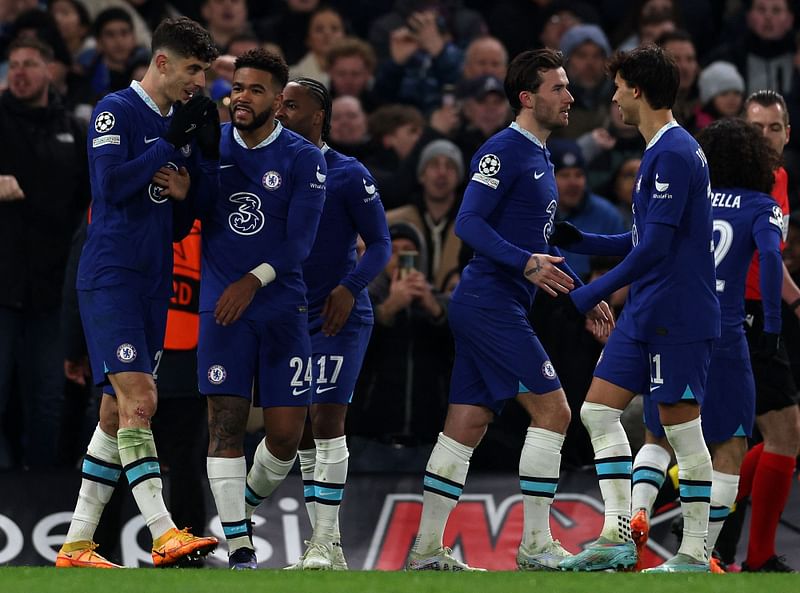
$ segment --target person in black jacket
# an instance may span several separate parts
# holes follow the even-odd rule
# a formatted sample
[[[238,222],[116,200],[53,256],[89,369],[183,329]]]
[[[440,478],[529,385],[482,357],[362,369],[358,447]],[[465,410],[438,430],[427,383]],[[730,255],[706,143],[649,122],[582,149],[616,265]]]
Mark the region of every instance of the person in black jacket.
[[[64,384],[59,316],[62,286],[71,237],[89,200],[89,191],[85,133],[78,121],[64,109],[50,88],[49,62],[53,59],[52,49],[37,39],[24,39],[13,42],[9,50],[8,89],[0,99],[0,221],[0,312],[0,467],[11,465],[12,461],[3,436],[3,416],[12,394],[19,394],[23,403],[22,442],[24,464],[28,466],[49,466],[55,462]]]

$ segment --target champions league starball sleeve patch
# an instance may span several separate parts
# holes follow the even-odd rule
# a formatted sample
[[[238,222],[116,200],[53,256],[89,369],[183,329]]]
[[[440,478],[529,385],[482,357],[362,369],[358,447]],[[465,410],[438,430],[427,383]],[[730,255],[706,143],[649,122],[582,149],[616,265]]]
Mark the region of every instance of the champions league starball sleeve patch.
[[[103,111],[96,117],[94,125],[95,131],[99,134],[104,134],[110,131],[114,126],[116,122],[114,115],[111,112]]]

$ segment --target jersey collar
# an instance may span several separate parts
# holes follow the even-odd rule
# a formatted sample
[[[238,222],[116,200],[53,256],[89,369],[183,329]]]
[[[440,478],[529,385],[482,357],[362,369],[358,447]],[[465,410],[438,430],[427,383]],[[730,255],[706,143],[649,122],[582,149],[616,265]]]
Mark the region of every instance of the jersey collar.
[[[327,145],[328,144],[323,142],[323,144],[320,150],[323,154],[323,155],[331,148]]]
[[[513,129],[521,134],[532,142],[538,146],[543,149],[545,148],[542,142],[533,134],[527,130],[518,125],[517,122],[512,122],[509,127]]]
[[[666,124],[661,128],[657,132],[647,145],[645,150],[647,150],[654,146],[663,135],[665,133],[669,130],[675,127],[679,127],[679,125],[674,119]]]
[[[170,107],[169,111],[166,115],[162,115],[160,110],[153,99],[146,92],[141,85],[139,81],[133,80],[130,85],[130,86],[148,107],[161,117],[170,117],[173,113],[173,107]]]
[[[275,127],[272,133],[267,138],[251,149],[246,144],[239,134],[238,130],[234,126],[233,131],[233,136],[236,142],[242,147],[247,150],[256,150],[267,146],[277,139],[282,131],[283,127],[279,120],[275,120]]]

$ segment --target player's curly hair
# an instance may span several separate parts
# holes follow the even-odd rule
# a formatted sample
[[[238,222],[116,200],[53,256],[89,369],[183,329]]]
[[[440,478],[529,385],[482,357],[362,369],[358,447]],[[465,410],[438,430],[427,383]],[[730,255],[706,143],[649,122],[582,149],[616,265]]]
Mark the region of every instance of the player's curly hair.
[[[671,53],[653,44],[647,44],[627,52],[617,52],[611,59],[607,67],[612,80],[618,72],[620,76],[630,87],[638,87],[642,92],[647,102],[652,109],[671,109],[675,102],[679,86],[680,78],[678,67]]]
[[[564,55],[559,51],[545,48],[541,49],[525,51],[517,55],[509,65],[504,84],[504,90],[515,115],[519,113],[521,106],[519,94],[524,91],[537,92],[543,80],[542,72],[559,68],[564,66]]]
[[[773,170],[780,165],[780,157],[771,147],[761,132],[753,125],[740,118],[724,118],[714,122],[698,133],[697,140],[701,146],[708,162],[712,188],[738,188],[754,190],[769,194],[774,184]]]
[[[246,52],[237,58],[235,62],[235,71],[244,68],[254,68],[271,74],[273,82],[282,90],[286,86],[289,76],[289,70],[286,61],[279,55],[260,48],[256,48]]]
[[[193,57],[205,62],[212,62],[219,56],[219,52],[209,33],[198,23],[186,17],[164,19],[153,32],[151,44],[151,52],[154,56],[158,50],[169,50],[185,58]]]

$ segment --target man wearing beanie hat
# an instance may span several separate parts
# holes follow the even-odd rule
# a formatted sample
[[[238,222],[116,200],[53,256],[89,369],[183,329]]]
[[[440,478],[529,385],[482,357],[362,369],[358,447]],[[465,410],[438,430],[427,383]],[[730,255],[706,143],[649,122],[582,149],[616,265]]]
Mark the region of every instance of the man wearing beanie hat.
[[[422,189],[421,197],[410,204],[387,212],[387,218],[390,224],[399,221],[409,222],[423,231],[426,245],[427,258],[422,263],[427,271],[427,278],[437,290],[442,290],[445,277],[458,265],[458,256],[461,246],[461,240],[455,235],[454,228],[455,217],[460,196],[457,191],[463,181],[464,173],[464,165],[461,153],[457,146],[447,139],[439,139],[430,143],[422,150],[417,168],[417,177]]]
[[[610,44],[602,30],[596,25],[585,24],[572,27],[562,36],[560,48],[567,62],[565,67],[570,83],[570,91],[575,99],[570,112],[570,126],[554,131],[553,137],[568,137],[574,139],[597,128],[603,127],[608,116],[610,100],[613,90],[613,84],[605,75],[605,61],[611,54]]]
[[[559,197],[557,219],[567,221],[587,232],[612,235],[626,232],[625,224],[619,212],[608,200],[590,191],[587,186],[586,168],[581,149],[575,141],[567,139],[554,139],[549,141],[550,159],[554,168]],[[574,272],[583,278],[588,277],[590,270],[590,256],[562,250],[567,262]]]

